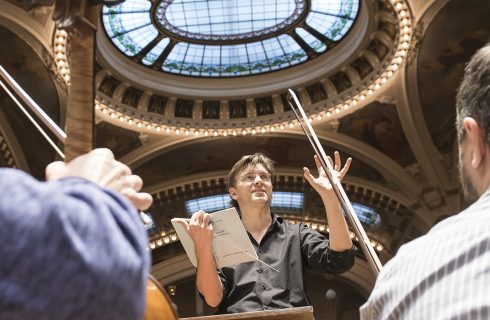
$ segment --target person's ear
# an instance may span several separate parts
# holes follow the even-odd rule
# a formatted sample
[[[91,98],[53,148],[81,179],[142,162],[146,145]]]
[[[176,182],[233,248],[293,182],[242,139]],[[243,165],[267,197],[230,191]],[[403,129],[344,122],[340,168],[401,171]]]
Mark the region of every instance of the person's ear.
[[[235,188],[231,187],[228,190],[230,195],[233,200],[237,200],[238,196]]]
[[[463,120],[463,126],[466,132],[468,141],[468,149],[467,149],[470,154],[470,163],[471,167],[477,169],[482,163],[485,151],[485,147],[484,130],[482,130],[474,118],[470,117],[465,117]]]

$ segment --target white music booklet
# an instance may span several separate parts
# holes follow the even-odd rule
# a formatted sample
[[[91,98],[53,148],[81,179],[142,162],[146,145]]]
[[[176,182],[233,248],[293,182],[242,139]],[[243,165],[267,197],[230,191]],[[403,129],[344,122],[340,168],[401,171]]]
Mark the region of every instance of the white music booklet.
[[[212,223],[214,235],[212,247],[217,269],[234,264],[251,261],[260,261],[249,238],[242,222],[235,208],[231,208],[211,213],[210,223]],[[183,220],[189,221],[189,219],[179,218],[175,218],[170,220],[192,264],[197,268],[197,261],[194,244],[191,238],[185,229],[178,221]]]

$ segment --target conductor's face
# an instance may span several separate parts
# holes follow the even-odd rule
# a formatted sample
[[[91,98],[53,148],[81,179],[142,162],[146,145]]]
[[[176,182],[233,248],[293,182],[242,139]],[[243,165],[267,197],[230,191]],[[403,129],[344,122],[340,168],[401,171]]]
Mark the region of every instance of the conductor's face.
[[[248,167],[239,174],[235,186],[229,189],[231,197],[238,202],[241,208],[245,206],[265,206],[270,204],[272,197],[272,185],[271,176],[264,166],[260,164]]]

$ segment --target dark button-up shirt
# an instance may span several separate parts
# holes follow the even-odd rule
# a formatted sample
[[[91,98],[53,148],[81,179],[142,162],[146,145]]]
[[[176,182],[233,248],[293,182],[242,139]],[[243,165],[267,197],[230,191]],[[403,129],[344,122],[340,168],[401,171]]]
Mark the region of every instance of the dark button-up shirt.
[[[329,241],[318,232],[310,228],[305,223],[292,224],[273,214],[272,223],[261,242],[257,243],[253,237],[249,235],[260,260],[274,267],[278,272],[257,261],[247,262],[219,269],[219,274],[223,288],[223,299],[218,308],[218,313],[232,313],[305,306],[309,304],[304,290],[303,275],[305,267],[311,270],[335,273],[341,273],[350,269],[354,263],[354,249],[343,252],[335,252],[329,248]]]

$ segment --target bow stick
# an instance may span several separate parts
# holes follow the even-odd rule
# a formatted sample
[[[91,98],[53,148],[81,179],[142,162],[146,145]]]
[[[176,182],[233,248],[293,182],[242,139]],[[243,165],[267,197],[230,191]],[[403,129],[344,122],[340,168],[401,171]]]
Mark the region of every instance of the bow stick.
[[[362,250],[375,275],[378,275],[382,267],[382,265],[374,249],[351,204],[339,180],[331,174],[333,169],[318,138],[315,133],[302,106],[293,90],[289,89],[287,100],[293,111],[301,127],[318,157],[323,168],[327,176],[354,233],[357,237]]]

